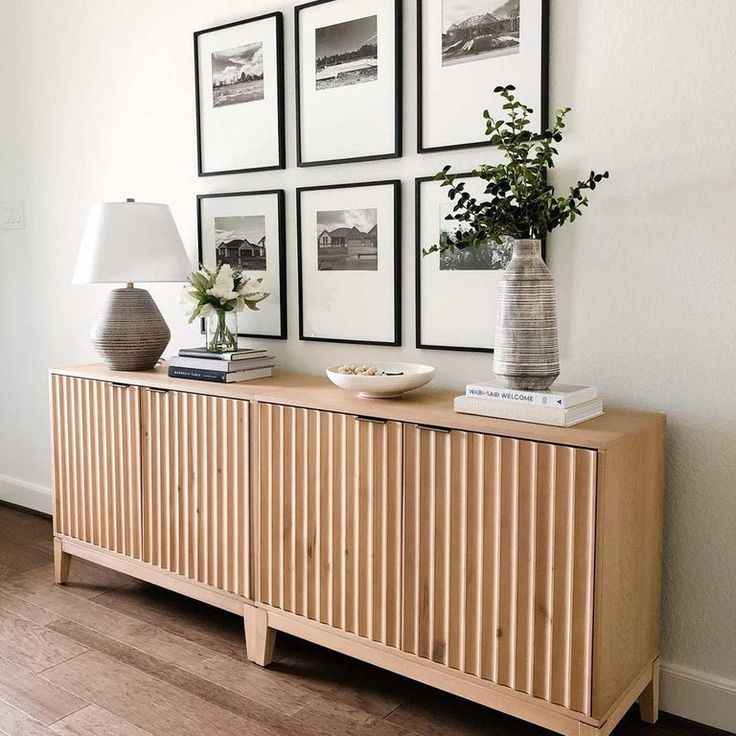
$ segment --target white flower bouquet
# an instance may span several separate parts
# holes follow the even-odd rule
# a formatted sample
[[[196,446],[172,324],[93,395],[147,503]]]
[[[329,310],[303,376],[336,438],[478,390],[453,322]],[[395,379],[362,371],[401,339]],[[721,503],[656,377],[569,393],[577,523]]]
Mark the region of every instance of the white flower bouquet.
[[[262,290],[262,278],[254,279],[225,263],[213,270],[203,267],[191,274],[183,294],[183,302],[189,306],[188,317],[189,324],[198,318],[205,318],[207,326],[207,349],[217,353],[237,349],[237,330],[235,315],[248,309],[258,312],[258,304],[270,295]],[[228,319],[235,322],[234,328],[228,325]]]

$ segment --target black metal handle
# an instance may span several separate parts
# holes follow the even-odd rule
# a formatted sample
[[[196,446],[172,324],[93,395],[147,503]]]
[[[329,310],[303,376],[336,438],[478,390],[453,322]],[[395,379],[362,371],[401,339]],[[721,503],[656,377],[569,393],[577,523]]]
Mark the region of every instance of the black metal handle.
[[[130,385],[125,383],[117,382],[109,382],[109,385],[113,387],[113,388],[117,388],[126,389],[130,387]]]
[[[417,424],[416,427],[418,430],[422,430],[440,433],[449,434],[451,431],[451,429],[444,427],[429,425]]]
[[[154,388],[150,387],[146,387],[146,390],[153,393],[163,394],[167,394],[169,393],[169,389]]]
[[[386,419],[378,418],[363,416],[355,416],[356,421],[368,423],[379,424],[384,425],[388,422]]]

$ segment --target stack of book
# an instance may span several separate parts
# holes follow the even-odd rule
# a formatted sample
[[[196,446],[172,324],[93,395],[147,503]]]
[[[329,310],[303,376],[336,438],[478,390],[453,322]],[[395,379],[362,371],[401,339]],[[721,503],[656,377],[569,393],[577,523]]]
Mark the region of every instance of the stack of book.
[[[169,377],[225,383],[233,383],[270,377],[275,361],[273,356],[269,356],[266,350],[254,349],[240,349],[236,351],[224,353],[209,352],[204,348],[180,349],[178,356],[170,358],[168,372]]]
[[[466,385],[466,395],[455,397],[454,408],[456,412],[542,424],[567,427],[583,422],[603,414],[603,405],[595,387],[570,385],[557,385],[546,391],[514,390],[505,388],[498,380]]]

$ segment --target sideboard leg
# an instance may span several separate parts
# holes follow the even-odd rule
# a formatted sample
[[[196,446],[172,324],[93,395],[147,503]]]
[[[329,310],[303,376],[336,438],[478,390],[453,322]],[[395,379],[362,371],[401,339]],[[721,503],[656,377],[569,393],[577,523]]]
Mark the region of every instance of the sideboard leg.
[[[659,659],[655,659],[653,666],[652,680],[639,697],[639,706],[641,719],[646,723],[655,724],[658,718],[659,696]]]
[[[62,547],[62,543],[60,539],[54,538],[54,575],[56,584],[64,584],[68,582],[69,575],[70,571],[71,555],[63,551]]]
[[[266,666],[272,662],[276,635],[276,630],[268,627],[268,613],[261,609],[246,605],[244,609],[244,621],[246,645],[246,654],[249,660],[261,666]]]

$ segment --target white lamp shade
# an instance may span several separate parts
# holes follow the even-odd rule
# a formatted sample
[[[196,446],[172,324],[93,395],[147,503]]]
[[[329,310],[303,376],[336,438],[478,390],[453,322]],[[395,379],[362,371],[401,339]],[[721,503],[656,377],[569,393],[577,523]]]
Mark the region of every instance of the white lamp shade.
[[[91,206],[72,281],[74,284],[93,283],[163,282],[185,282],[191,271],[191,265],[169,207],[163,204],[128,202],[98,204]]]

